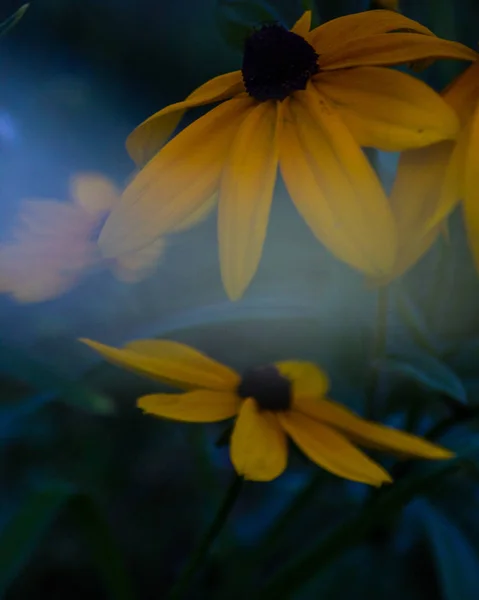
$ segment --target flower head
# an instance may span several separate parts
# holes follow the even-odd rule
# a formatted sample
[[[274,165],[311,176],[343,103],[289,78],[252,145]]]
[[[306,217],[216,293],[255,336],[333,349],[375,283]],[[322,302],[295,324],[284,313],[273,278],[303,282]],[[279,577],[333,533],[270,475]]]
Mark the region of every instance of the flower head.
[[[479,172],[477,166],[479,162],[479,54],[475,54],[477,60],[449,85],[442,94],[443,98],[458,114],[462,126],[455,141],[443,141],[424,148],[405,152],[401,157],[394,186],[391,195],[391,200],[398,224],[399,249],[396,264],[391,276],[400,275],[413,265],[431,246],[443,227],[444,220],[462,199],[469,244],[476,264],[479,271]]]
[[[21,302],[38,302],[56,297],[73,287],[89,268],[106,263],[99,253],[97,241],[102,227],[113,206],[118,202],[120,194],[112,182],[100,175],[94,174],[82,174],[72,179],[71,186],[72,201],[68,203],[56,200],[34,199],[24,201],[11,240],[0,245],[0,292],[9,294]],[[164,240],[159,238],[148,246],[120,256],[107,263],[116,275],[124,281],[135,281],[151,271],[163,250]]]
[[[127,187],[120,202],[105,223],[99,242],[105,255],[111,257],[140,247],[175,229],[181,221],[201,209],[213,194],[217,194],[220,267],[225,290],[231,299],[240,298],[254,276],[261,257],[278,169],[298,210],[315,235],[340,259],[369,275],[378,277],[390,271],[396,257],[396,233],[393,215],[383,189],[360,147],[371,146],[386,150],[404,150],[455,137],[459,125],[454,111],[426,84],[387,66],[433,57],[444,57],[473,60],[474,53],[460,44],[439,39],[418,23],[388,10],[375,10],[336,19],[310,31],[311,12],[306,12],[290,31],[275,24],[262,27],[246,41],[242,69],[215,78],[195,90],[185,101],[170,105],[144,121],[126,140],[129,154],[143,168]],[[186,108],[224,101],[169,140]]]
[[[405,456],[432,459],[445,459],[453,456],[450,451],[404,432],[365,420],[325,397],[329,387],[327,375],[312,363],[297,361],[282,361],[248,370],[242,375],[188,346],[172,341],[149,340],[135,341],[119,349],[88,340],[82,340],[111,362],[149,377],[185,390],[184,393],[147,395],[138,399],[138,406],[147,413],[164,418],[190,422],[214,422],[236,417],[230,445],[231,460],[237,472],[248,479],[260,481],[273,480],[285,470],[287,463],[287,436],[313,461],[340,477],[377,486],[392,480],[387,472],[358,449],[356,445],[384,450]]]

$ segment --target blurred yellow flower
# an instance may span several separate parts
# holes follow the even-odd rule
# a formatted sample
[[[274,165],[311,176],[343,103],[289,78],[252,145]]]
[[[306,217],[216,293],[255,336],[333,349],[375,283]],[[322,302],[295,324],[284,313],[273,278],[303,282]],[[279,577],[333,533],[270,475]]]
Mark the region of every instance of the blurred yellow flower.
[[[287,467],[287,435],[315,463],[340,477],[377,486],[391,481],[389,474],[358,449],[354,444],[399,454],[403,456],[431,459],[447,459],[454,455],[450,451],[404,432],[365,420],[338,404],[326,399],[329,383],[326,374],[314,364],[298,361],[284,361],[248,370],[241,376],[233,370],[190,347],[173,341],[149,340],[134,341],[119,349],[86,339],[82,340],[108,360],[120,366],[184,390],[178,394],[153,394],[138,398],[138,406],[146,412],[159,417],[189,422],[214,422],[236,417],[230,445],[231,461],[239,474],[250,480],[269,481],[279,476]]]
[[[392,275],[397,276],[409,269],[431,246],[444,225],[444,221],[461,199],[468,233],[469,244],[479,270],[479,58],[476,53],[476,61],[448,86],[442,94],[443,98],[458,114],[461,124],[461,129],[456,141],[443,141],[424,148],[405,152],[401,157],[391,196],[391,202],[397,220],[399,244],[398,256]]]
[[[359,146],[368,146],[398,151],[456,137],[459,122],[453,110],[426,84],[406,74],[382,67],[432,57],[443,57],[474,60],[474,52],[460,44],[440,39],[418,23],[390,10],[375,10],[338,18],[310,31],[311,14],[308,10],[289,32],[278,24],[265,25],[246,40],[242,69],[214,78],[194,91],[186,100],[166,107],[142,123],[127,139],[128,152],[139,165],[147,164],[127,187],[120,202],[106,222],[98,243],[107,258],[138,248],[175,229],[180,222],[197,212],[214,193],[218,194],[218,230],[221,273],[226,292],[233,301],[241,297],[256,272],[265,240],[278,166],[292,200],[312,231],[338,258],[369,275],[378,277],[390,271],[396,258],[396,229],[389,203],[378,180]],[[167,142],[187,108],[226,100]]]
[[[126,281],[135,281],[149,273],[156,264],[164,246],[163,238],[159,238],[147,247],[122,255],[111,261],[105,261],[98,250],[97,238],[107,216],[119,199],[120,193],[111,181],[98,174],[83,174],[71,179],[71,203],[48,199],[33,199],[24,201],[11,240],[0,245],[0,293],[8,293],[20,302],[37,302],[54,298],[71,288],[88,269],[107,262],[117,277]]]

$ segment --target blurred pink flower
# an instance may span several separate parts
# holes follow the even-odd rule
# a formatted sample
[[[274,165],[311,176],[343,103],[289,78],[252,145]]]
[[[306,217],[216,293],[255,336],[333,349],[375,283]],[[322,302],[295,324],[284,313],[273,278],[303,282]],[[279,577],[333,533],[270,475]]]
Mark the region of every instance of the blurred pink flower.
[[[73,178],[70,187],[71,202],[48,199],[29,199],[22,202],[20,212],[10,240],[0,245],[0,292],[9,294],[20,302],[39,302],[57,297],[75,285],[88,269],[105,266],[110,268],[118,279],[129,282],[138,281],[150,273],[158,262],[165,245],[164,237],[138,251],[127,253],[113,260],[103,258],[98,248],[97,240],[104,222],[120,196],[120,192],[113,183],[101,175],[84,173]]]

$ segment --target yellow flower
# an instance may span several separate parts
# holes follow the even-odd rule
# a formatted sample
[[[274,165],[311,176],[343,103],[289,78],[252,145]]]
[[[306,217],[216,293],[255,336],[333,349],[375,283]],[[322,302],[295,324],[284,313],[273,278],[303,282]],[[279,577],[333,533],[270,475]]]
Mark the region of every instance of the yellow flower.
[[[431,57],[444,57],[473,60],[474,53],[462,45],[437,38],[426,27],[389,10],[376,10],[338,18],[310,31],[311,14],[307,11],[289,32],[277,24],[265,25],[246,40],[242,70],[216,77],[194,91],[185,101],[168,106],[148,119],[129,136],[126,147],[138,165],[147,164],[125,190],[120,203],[107,220],[99,240],[104,256],[113,257],[145,245],[176,228],[177,224],[217,198],[220,265],[225,290],[231,299],[240,299],[258,268],[266,233],[278,166],[292,200],[315,235],[340,259],[371,276],[379,276],[390,271],[396,256],[396,228],[389,204],[375,174],[359,146],[368,146],[398,151],[456,137],[458,122],[454,111],[424,83],[408,75],[377,65],[394,65]],[[187,108],[224,100],[165,144]]]
[[[0,292],[9,294],[21,302],[37,302],[57,297],[72,287],[87,270],[97,265],[106,263],[98,251],[97,240],[99,232],[112,207],[118,202],[120,194],[112,182],[100,175],[94,174],[82,174],[72,179],[71,186],[72,202],[68,203],[56,200],[38,199],[25,200],[22,205],[17,225],[12,233],[11,240],[0,245]],[[163,238],[158,238],[149,246],[107,262],[117,277],[125,281],[135,281],[149,273],[157,262],[164,246]]]
[[[365,420],[325,397],[329,386],[327,375],[312,363],[297,361],[284,361],[248,370],[242,376],[191,347],[172,341],[148,340],[134,341],[119,349],[85,339],[83,341],[113,363],[187,391],[177,394],[155,394],[139,397],[138,406],[146,412],[164,418],[190,422],[214,422],[236,417],[230,445],[231,461],[239,474],[250,480],[269,481],[280,475],[287,466],[287,435],[313,461],[325,469],[341,477],[377,486],[392,480],[385,470],[356,448],[354,444],[387,451],[410,457],[433,459],[446,459],[454,456],[451,452],[415,436]]]
[[[405,152],[401,157],[391,196],[391,201],[398,225],[399,250],[395,267],[392,273],[393,277],[400,275],[413,265],[431,246],[444,225],[444,220],[462,199],[469,242],[476,264],[479,270],[479,69],[479,54],[476,54],[476,61],[448,86],[442,94],[443,98],[458,114],[461,124],[461,129],[456,141],[443,141],[424,148]]]

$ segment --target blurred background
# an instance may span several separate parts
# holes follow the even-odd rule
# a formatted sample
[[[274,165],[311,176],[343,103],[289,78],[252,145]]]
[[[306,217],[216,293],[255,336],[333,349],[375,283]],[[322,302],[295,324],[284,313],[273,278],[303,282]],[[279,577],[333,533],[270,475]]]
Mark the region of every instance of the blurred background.
[[[76,340],[83,336],[114,345],[136,338],[161,336],[190,344],[237,368],[292,357],[320,362],[332,376],[332,397],[361,412],[368,387],[376,296],[360,276],[335,260],[317,243],[294,209],[279,185],[263,258],[257,277],[241,302],[230,304],[220,283],[214,214],[198,227],[169,240],[164,261],[153,276],[135,285],[122,284],[107,273],[93,273],[59,299],[27,305],[0,295],[0,597],[17,600],[35,597],[154,599],[163,598],[211,518],[232,473],[226,449],[215,445],[223,430],[220,426],[175,425],[144,416],[135,407],[135,398],[160,387],[107,365]],[[101,172],[122,185],[134,170],[123,144],[130,131],[152,113],[184,96],[212,76],[240,68],[241,56],[236,41],[247,15],[265,14],[217,0],[81,0],[34,0],[23,18],[0,42],[0,236],[6,235],[24,197],[68,199],[68,178],[81,171]],[[403,358],[390,366],[377,419],[421,433],[449,414],[450,403],[479,402],[479,284],[466,244],[460,213],[451,218],[450,244],[440,241],[405,279],[388,316],[390,352]],[[467,593],[479,590],[477,548],[479,536],[477,475],[472,468],[451,477],[432,498],[413,500],[393,525],[379,530],[320,573],[294,598],[411,598],[468,600]],[[248,483],[228,526],[188,595],[192,598],[228,598],[237,580],[261,581],[293,554],[310,546],[343,519],[356,513],[368,491],[316,470],[299,455],[293,454],[288,472],[271,485]],[[403,0],[399,9],[440,35],[477,47],[479,10],[476,0]],[[368,0],[320,0],[316,6],[320,20],[371,8]],[[439,90],[464,67],[444,60],[418,75]],[[305,3],[298,0],[270,0],[268,11],[290,27],[301,14]],[[375,158],[386,187],[391,184],[397,156],[381,154]],[[290,524],[274,530],[275,517],[285,512],[298,494],[303,498]],[[246,556],[265,539],[271,541],[267,559],[252,565]],[[476,435],[475,428],[451,427],[443,443]],[[0,5],[0,22],[16,11],[22,2],[3,0]],[[421,401],[428,415],[406,423],[410,407]],[[453,581],[469,581],[459,596],[444,565],[454,566]],[[193,110],[184,123],[202,113]]]

